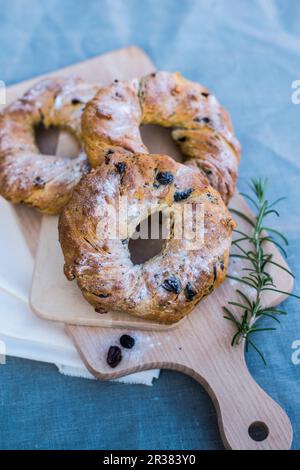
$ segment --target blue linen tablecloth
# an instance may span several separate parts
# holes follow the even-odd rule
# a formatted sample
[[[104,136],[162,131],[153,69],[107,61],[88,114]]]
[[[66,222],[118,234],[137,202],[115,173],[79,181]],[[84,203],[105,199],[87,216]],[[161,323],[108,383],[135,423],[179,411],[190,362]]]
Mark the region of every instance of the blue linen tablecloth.
[[[292,102],[292,83],[300,77],[300,2],[296,0],[258,0],[250,2],[235,0],[76,0],[49,0],[45,2],[30,0],[0,0],[0,79],[11,84],[129,44],[136,44],[143,47],[160,69],[179,70],[190,79],[197,80],[209,87],[230,111],[237,134],[244,147],[238,187],[244,191],[250,177],[256,175],[268,176],[270,181],[270,197],[274,199],[283,195],[288,196],[281,206],[281,218],[274,222],[289,237],[288,261],[297,278],[300,279],[300,211],[299,140],[300,106]],[[205,391],[190,378],[175,372],[164,371],[153,387],[98,382],[61,376],[53,366],[8,357],[7,365],[0,365],[0,448],[151,449],[222,449],[214,408]],[[257,339],[268,361],[268,367],[264,366],[258,356],[251,351],[246,358],[252,374],[261,386],[287,410],[294,428],[293,448],[300,449],[300,334],[299,301],[290,298],[285,304],[288,314],[276,331],[263,333]],[[294,289],[299,294],[299,280]],[[299,356],[296,349],[298,340]]]

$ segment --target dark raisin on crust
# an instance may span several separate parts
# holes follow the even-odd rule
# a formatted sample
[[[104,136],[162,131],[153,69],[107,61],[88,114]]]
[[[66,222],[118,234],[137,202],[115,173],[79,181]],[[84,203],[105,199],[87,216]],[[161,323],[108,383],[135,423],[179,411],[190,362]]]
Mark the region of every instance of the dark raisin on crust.
[[[135,340],[132,336],[125,334],[120,337],[120,342],[121,346],[127,349],[132,349],[135,344]]]
[[[217,198],[212,194],[209,192],[207,192],[206,195],[210,202],[215,203],[217,202]]]
[[[119,346],[110,346],[107,356],[107,361],[108,365],[112,368],[114,368],[121,362],[122,358],[122,352]]]
[[[181,284],[180,280],[173,276],[171,276],[164,281],[162,285],[163,288],[168,291],[171,292],[178,294],[181,290]]]
[[[196,292],[193,288],[190,282],[188,282],[185,287],[184,291],[186,299],[190,301],[195,297],[196,293]]]
[[[215,282],[217,278],[217,269],[216,264],[214,264],[213,269],[213,282]]]
[[[174,175],[170,172],[158,172],[156,176],[156,180],[157,180],[159,184],[163,185],[167,185],[171,184],[174,180]]]
[[[176,191],[174,194],[174,201],[177,202],[187,199],[191,194],[194,191],[193,188],[191,188],[181,191]]]
[[[33,183],[35,187],[41,187],[45,186],[46,182],[39,176],[38,176],[34,179]]]
[[[111,155],[115,152],[114,151],[110,149],[110,150],[107,151],[105,155],[105,164],[109,165],[108,164],[110,163],[110,159]]]
[[[206,117],[195,117],[194,120],[196,122],[200,122],[198,123],[202,122],[207,124],[210,123],[210,118]]]
[[[82,104],[82,101],[78,98],[73,98],[71,102],[72,105]]]
[[[123,175],[126,169],[126,163],[122,162],[119,162],[114,165],[116,169],[120,175]]]

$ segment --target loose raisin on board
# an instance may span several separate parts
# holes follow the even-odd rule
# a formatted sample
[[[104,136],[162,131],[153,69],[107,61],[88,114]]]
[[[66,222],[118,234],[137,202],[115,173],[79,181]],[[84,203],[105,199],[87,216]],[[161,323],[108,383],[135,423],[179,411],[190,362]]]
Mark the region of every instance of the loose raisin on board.
[[[191,188],[181,191],[176,191],[174,194],[174,198],[175,202],[179,202],[179,201],[187,199],[191,194],[193,192],[193,188]]]
[[[121,346],[127,349],[132,349],[135,344],[135,340],[132,336],[125,334],[120,337],[120,342]]]
[[[121,362],[122,358],[122,353],[121,349],[117,346],[111,346],[108,351],[107,357],[107,361],[108,365],[112,368],[114,368]]]
[[[181,289],[181,284],[180,280],[173,276],[172,276],[168,278],[163,282],[162,287],[166,290],[170,292],[175,292],[173,293],[179,294],[179,293]]]
[[[158,172],[156,176],[156,180],[162,185],[167,185],[171,184],[174,180],[174,175],[170,172]]]

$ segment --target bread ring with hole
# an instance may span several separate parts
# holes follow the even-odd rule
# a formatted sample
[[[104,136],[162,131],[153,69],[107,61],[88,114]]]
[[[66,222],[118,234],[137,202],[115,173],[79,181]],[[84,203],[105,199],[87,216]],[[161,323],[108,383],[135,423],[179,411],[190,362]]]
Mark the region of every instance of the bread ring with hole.
[[[68,280],[76,279],[85,298],[99,312],[116,311],[167,324],[176,322],[189,313],[199,301],[221,283],[225,279],[232,233],[235,224],[219,193],[210,186],[202,174],[187,166],[176,162],[170,157],[163,155],[139,154],[116,152],[106,157],[105,162],[87,175],[74,190],[71,200],[62,210],[59,221],[59,237],[65,261],[64,270]],[[144,263],[135,265],[131,261],[128,243],[138,224],[152,213],[162,211],[179,214],[188,206],[192,215],[187,220],[190,228],[195,223],[194,237],[175,235],[172,229],[161,252]],[[117,226],[111,217],[116,215]],[[199,209],[199,219],[194,215]]]
[[[77,141],[81,144],[81,116],[84,105],[95,95],[100,86],[93,84],[89,84],[78,78],[52,78],[40,81],[26,92],[22,97],[6,107],[0,115],[0,194],[8,200],[14,203],[24,203],[37,208],[45,214],[54,214],[59,212],[62,207],[69,199],[74,188],[89,168],[86,156],[82,151],[77,158],[62,158],[52,155],[42,155],[35,141],[35,127],[42,124],[46,127],[54,126],[68,130],[74,135]]]
[[[133,152],[149,153],[142,141],[139,130],[140,124],[153,124],[172,128],[172,137],[180,147],[186,159],[184,163],[198,168],[207,178],[209,182],[221,195],[226,204],[234,192],[240,155],[240,146],[234,134],[229,115],[212,94],[200,84],[192,82],[182,77],[179,73],[156,72],[139,79],[124,82],[116,81],[109,86],[101,88],[92,101],[86,106],[82,119],[83,137],[85,149],[92,167],[98,166],[111,151],[122,150]]]

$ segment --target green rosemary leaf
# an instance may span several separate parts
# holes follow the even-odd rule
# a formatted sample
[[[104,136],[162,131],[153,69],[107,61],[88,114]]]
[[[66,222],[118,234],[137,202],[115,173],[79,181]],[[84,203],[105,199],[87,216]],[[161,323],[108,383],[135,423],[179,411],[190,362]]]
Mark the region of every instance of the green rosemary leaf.
[[[235,245],[236,244],[242,241],[248,240],[248,237],[243,237],[233,240],[235,241]]]
[[[277,329],[275,328],[251,328],[248,333],[249,334],[251,334],[255,332],[268,331],[273,331]]]
[[[236,306],[240,308],[246,309],[246,311],[249,307],[246,306],[237,302],[231,301],[229,301],[228,304]]]
[[[252,278],[249,276],[243,276],[240,278],[241,282],[248,283],[251,287],[256,288],[258,287],[258,283],[257,278]]]
[[[247,216],[241,212],[233,208],[232,208],[229,210],[245,220],[246,221],[253,227],[255,226],[254,222]]]
[[[267,241],[274,244],[274,245],[278,247],[285,257],[286,258],[287,258],[287,254],[285,249],[276,241],[275,241],[273,237],[269,236],[265,237],[264,238],[263,236],[262,241]]]
[[[262,202],[265,198],[266,191],[268,182],[268,180],[266,177],[263,181],[261,178],[254,178],[256,177],[252,178],[252,187],[255,191],[255,195],[256,194],[259,201],[260,202]]]
[[[280,269],[284,270],[286,272],[292,277],[295,279],[295,277],[293,273],[289,270],[278,263],[275,262],[271,260],[270,260],[267,262],[273,265],[274,265]]]
[[[256,280],[258,277],[257,272],[252,268],[247,268],[245,267],[241,269],[244,271],[245,271],[249,272],[249,276],[251,276],[255,278]]]
[[[278,211],[274,209],[269,209],[271,210],[267,210],[265,213],[265,217],[266,216],[273,213],[278,217],[280,217],[280,215]]]
[[[259,210],[259,205],[257,203],[252,197],[245,193],[241,192],[239,193],[245,198],[249,200],[255,207],[255,208]]]
[[[267,312],[271,312],[281,315],[287,315],[287,312],[283,310],[278,309],[271,307],[270,308],[266,308],[262,311]]]
[[[256,270],[252,268],[247,268],[246,267],[242,268],[243,271],[247,271],[254,274],[255,272],[256,274]]]
[[[235,258],[244,259],[248,260],[248,257],[245,255],[241,255],[234,253],[233,252],[230,256],[231,258]]]
[[[252,303],[248,297],[241,291],[238,289],[236,289],[236,292],[247,302],[249,307],[251,308],[252,307]]]
[[[255,344],[253,341],[248,338],[248,343],[251,344],[251,345],[256,351],[260,356],[263,361],[264,364],[266,367],[267,363],[263,354]]]
[[[227,278],[243,283],[251,287],[253,287],[253,285],[245,281],[241,278],[235,277],[236,276],[227,275]]]
[[[258,314],[257,315],[258,318],[261,314],[262,315],[268,317],[279,323],[280,323],[279,319],[273,315],[268,313],[262,312]]]
[[[273,291],[284,294],[285,295],[299,299],[300,299],[300,296],[299,296],[295,294],[280,290],[276,288],[273,288],[265,287],[260,290],[265,291]]]
[[[232,243],[232,244],[236,246],[243,254],[244,252],[245,257],[246,255],[248,259],[250,257],[255,254],[251,251],[247,251],[242,248],[237,242],[236,244],[234,240]]]
[[[237,326],[241,327],[241,324],[236,318],[233,314],[227,307],[223,307],[223,309],[229,316],[228,320],[229,319],[235,323],[236,323]]]
[[[246,233],[237,229],[234,229],[234,232],[244,236],[248,239],[249,238],[249,234]]]
[[[269,205],[269,208],[272,208],[273,207],[280,202],[286,199],[286,197],[281,197],[279,198],[273,202],[273,203]]]
[[[240,333],[238,331],[233,337],[231,342],[231,346],[234,346],[236,344],[237,340],[239,337]]]
[[[263,230],[274,233],[282,239],[287,246],[289,243],[287,239],[282,233],[277,230],[273,229],[269,227],[262,227],[262,231]]]

